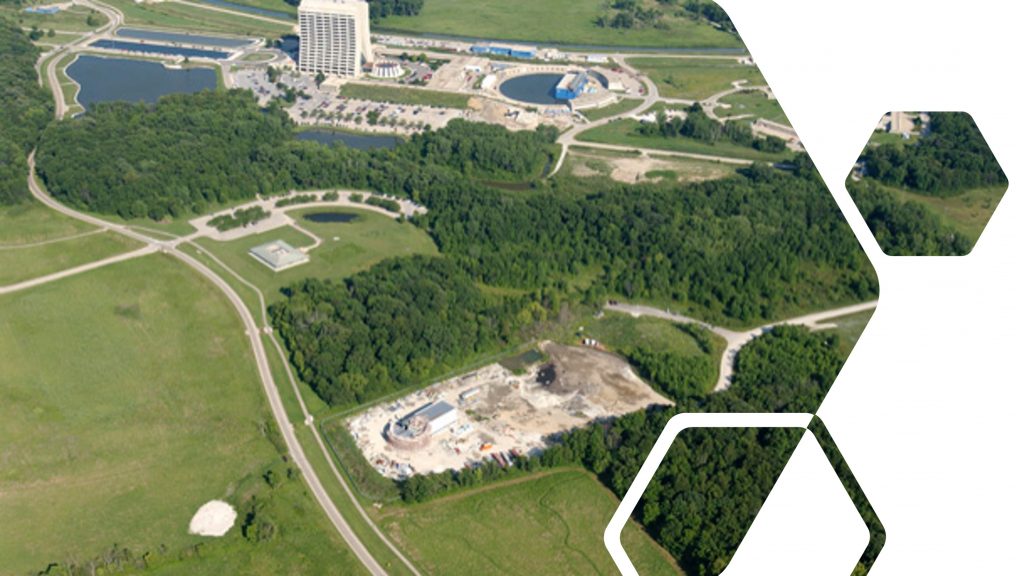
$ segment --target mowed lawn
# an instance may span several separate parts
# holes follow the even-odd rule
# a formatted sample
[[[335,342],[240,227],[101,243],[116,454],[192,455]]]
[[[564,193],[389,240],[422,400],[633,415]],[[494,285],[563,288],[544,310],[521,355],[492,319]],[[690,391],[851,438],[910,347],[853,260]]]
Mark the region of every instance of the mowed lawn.
[[[715,114],[720,117],[725,118],[740,116],[749,116],[749,120],[761,118],[767,120],[788,125],[790,124],[777,99],[769,98],[763,91],[742,91],[722,98],[718,102],[729,106],[720,106],[715,109]]]
[[[713,47],[718,48],[743,48],[740,40],[735,36],[687,18],[673,16],[674,10],[660,7],[655,0],[646,0],[644,4],[661,9],[666,30],[652,27],[628,29],[601,28],[593,23],[600,16],[613,14],[606,0],[521,0],[515,3],[504,0],[427,0],[418,16],[389,16],[374,29],[418,33],[444,34],[488,39],[546,43],[677,48]]]
[[[704,100],[715,94],[731,89],[734,81],[746,80],[750,86],[765,85],[765,80],[757,66],[739,63],[737,59],[724,58],[637,57],[628,59],[628,63],[655,83],[661,97],[691,100]]]
[[[63,216],[34,202],[28,202],[17,206],[0,208],[0,287],[46,275],[82,265],[142,247],[141,243],[110,232],[106,232]]]
[[[688,153],[755,161],[776,162],[793,155],[789,150],[779,153],[768,153],[756,150],[750,147],[741,146],[726,140],[710,143],[687,137],[664,137],[660,135],[644,135],[639,133],[640,122],[632,119],[621,119],[584,131],[578,135],[578,141],[601,143],[632,147]]]
[[[298,478],[270,491],[261,477],[271,467],[278,466],[277,478],[288,478],[272,439],[278,436],[267,410],[243,327],[227,300],[199,275],[168,256],[152,255],[0,298],[0,531],[1,572],[19,574],[42,570],[51,562],[82,562],[105,554],[115,544],[136,554],[159,551],[176,562],[165,567],[170,573],[213,574],[232,573],[293,574],[359,571]],[[244,495],[261,494],[277,526],[276,538],[255,545],[243,540],[237,525],[224,539],[203,539],[186,533],[194,511],[209,499],[222,498],[240,507]],[[178,562],[178,555],[203,541],[203,559]]]
[[[618,574],[616,568],[603,543],[603,532],[618,504],[617,498],[591,475],[579,469],[564,469],[499,483],[421,504],[385,508],[381,522],[383,528],[425,574],[465,575],[516,574]],[[671,558],[634,523],[629,522],[623,536],[624,546],[641,575],[652,576],[681,573]]]
[[[386,258],[419,254],[436,254],[437,250],[431,238],[421,229],[409,223],[400,223],[390,217],[370,211],[348,208],[297,208],[288,212],[302,228],[321,238],[324,243],[310,252],[310,262],[276,273],[249,254],[251,248],[280,238],[298,248],[313,244],[313,239],[292,228],[286,227],[228,242],[219,242],[209,239],[202,239],[197,242],[216,256],[236,272],[260,288],[269,301],[280,297],[280,289],[307,278],[329,278],[339,280],[365,269]],[[339,212],[357,215],[357,219],[349,222],[318,223],[305,220],[302,215],[316,212]]]
[[[130,0],[104,0],[125,14],[126,25],[133,26],[138,25],[192,31],[242,35],[249,35],[274,38],[292,32],[293,26],[283,19],[280,24],[246,16],[242,12],[231,14],[215,10],[172,2],[148,3],[140,4]]]

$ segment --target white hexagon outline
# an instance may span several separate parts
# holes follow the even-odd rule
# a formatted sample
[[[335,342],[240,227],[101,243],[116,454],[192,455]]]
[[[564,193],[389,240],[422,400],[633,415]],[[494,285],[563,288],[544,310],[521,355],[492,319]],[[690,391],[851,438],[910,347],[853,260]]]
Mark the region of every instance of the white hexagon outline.
[[[621,543],[621,534],[648,485],[649,485],[675,439],[684,430],[690,428],[799,428],[807,431],[813,419],[813,415],[805,413],[681,413],[670,419],[626,493],[605,530],[604,535],[605,546],[621,574],[625,576],[640,576]]]

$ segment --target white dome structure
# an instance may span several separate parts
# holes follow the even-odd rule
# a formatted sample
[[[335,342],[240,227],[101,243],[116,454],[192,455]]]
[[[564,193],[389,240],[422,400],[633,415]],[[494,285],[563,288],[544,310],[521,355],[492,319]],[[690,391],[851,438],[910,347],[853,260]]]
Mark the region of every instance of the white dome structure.
[[[404,72],[402,67],[398,62],[390,61],[381,61],[373,64],[371,72],[371,76],[383,79],[394,79],[402,76]]]

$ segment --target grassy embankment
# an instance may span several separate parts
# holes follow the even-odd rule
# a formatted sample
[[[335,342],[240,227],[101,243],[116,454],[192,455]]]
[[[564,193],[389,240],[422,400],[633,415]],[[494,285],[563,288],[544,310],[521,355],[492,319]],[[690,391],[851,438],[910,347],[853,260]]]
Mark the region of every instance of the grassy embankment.
[[[127,548],[137,560],[150,551],[147,562],[158,574],[295,574],[360,573],[361,569],[308,494],[302,482],[280,458],[278,434],[267,410],[240,322],[226,300],[195,273],[167,257],[150,256],[0,298],[0,314],[6,319],[0,331],[0,434],[5,438],[4,459],[11,464],[0,471],[0,523],[13,538],[0,539],[0,556],[14,573],[44,569],[49,562],[85,562]],[[213,498],[225,499],[240,510],[236,526],[221,540],[188,535],[188,521],[200,505]],[[251,497],[260,503],[255,517],[274,526],[259,543],[243,537],[241,530]]]
[[[637,107],[642,103],[642,99],[628,98],[623,98],[613,104],[599,108],[590,109],[580,111],[589,121],[595,121],[625,113]]]
[[[523,0],[515,3],[502,0],[427,0],[419,16],[389,16],[376,27],[379,31],[444,34],[480,38],[526,42],[669,48],[743,48],[738,37],[686,17],[675,16],[673,10],[662,10],[665,30],[649,26],[630,29],[601,28],[594,23],[598,17],[612,13],[604,0]],[[658,7],[656,0],[642,0],[648,7]]]
[[[428,106],[459,109],[467,109],[469,102],[469,97],[461,94],[409,87],[405,87],[349,83],[342,87],[340,93],[343,97],[413,106]]]

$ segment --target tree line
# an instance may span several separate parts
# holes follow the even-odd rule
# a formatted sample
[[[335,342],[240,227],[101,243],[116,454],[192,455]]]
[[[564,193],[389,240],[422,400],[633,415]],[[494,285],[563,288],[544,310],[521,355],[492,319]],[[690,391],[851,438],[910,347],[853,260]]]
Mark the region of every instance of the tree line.
[[[934,112],[929,114],[930,119],[925,132],[915,144],[887,143],[866,148],[862,156],[867,176],[892,186],[908,189],[930,196],[949,197],[973,188],[1007,184],[1007,178],[970,115],[962,112]]]
[[[40,53],[20,27],[4,18],[0,18],[0,100],[3,104],[0,108],[0,205],[16,204],[29,198],[26,181],[28,172],[26,157],[35,145],[40,134],[53,117],[52,103],[49,94],[39,85],[35,65]]]
[[[773,135],[762,137],[755,136],[749,122],[737,120],[721,123],[707,115],[699,103],[694,103],[688,108],[685,118],[678,116],[668,117],[665,111],[659,111],[654,122],[642,122],[636,131],[643,136],[661,136],[667,138],[681,137],[690,138],[710,144],[720,141],[726,141],[768,153],[779,153],[786,150],[786,141]]]
[[[943,222],[940,217],[917,202],[911,201],[902,202],[890,193],[878,187],[876,183],[868,180],[847,185],[855,203],[881,248],[887,255],[918,255],[951,256],[964,255],[970,252],[974,244],[971,239]]]

